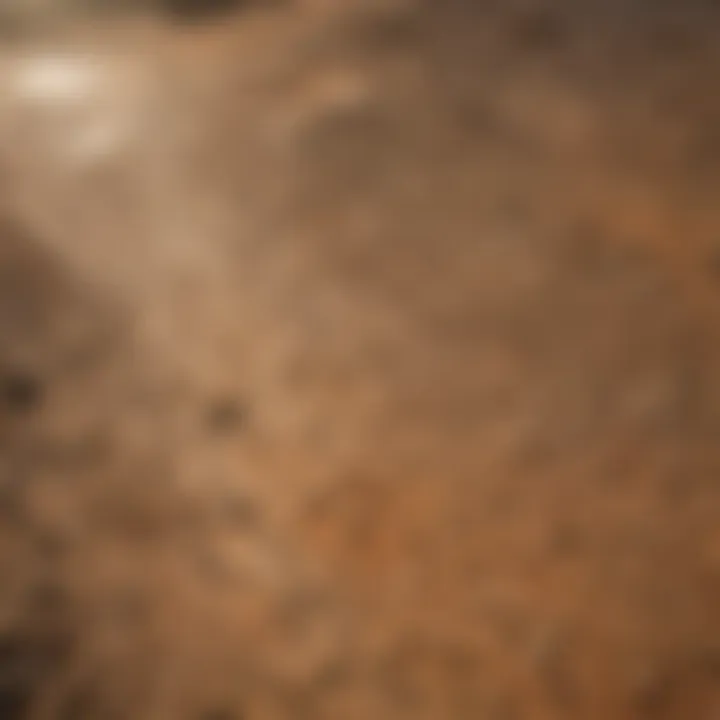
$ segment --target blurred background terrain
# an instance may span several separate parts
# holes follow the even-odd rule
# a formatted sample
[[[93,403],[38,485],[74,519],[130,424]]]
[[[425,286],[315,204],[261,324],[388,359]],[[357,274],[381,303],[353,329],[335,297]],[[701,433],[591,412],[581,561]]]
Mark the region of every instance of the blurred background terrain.
[[[720,264],[720,9],[713,1],[565,0],[303,0],[201,3],[188,0],[5,0],[0,12],[0,719],[17,720],[717,720],[720,716]]]

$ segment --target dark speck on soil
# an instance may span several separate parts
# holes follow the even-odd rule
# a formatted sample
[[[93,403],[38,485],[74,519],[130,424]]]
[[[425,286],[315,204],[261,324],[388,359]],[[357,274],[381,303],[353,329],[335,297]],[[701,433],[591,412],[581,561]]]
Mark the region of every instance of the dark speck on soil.
[[[523,13],[516,21],[515,29],[518,39],[524,47],[530,50],[549,51],[563,48],[568,40],[567,28],[560,14],[549,9],[543,8]]]
[[[242,429],[246,423],[248,413],[247,409],[243,403],[235,398],[226,397],[217,399],[212,401],[207,409],[206,418],[207,425],[211,432],[220,435],[228,434]]]
[[[12,413],[26,413],[35,409],[41,403],[43,395],[43,388],[41,383],[36,377],[22,370],[5,372],[0,378],[0,407]]]
[[[44,641],[18,635],[0,635],[0,719],[5,720],[20,720],[27,717],[30,705],[38,687],[50,671],[66,652],[65,643],[59,643],[50,639]]]

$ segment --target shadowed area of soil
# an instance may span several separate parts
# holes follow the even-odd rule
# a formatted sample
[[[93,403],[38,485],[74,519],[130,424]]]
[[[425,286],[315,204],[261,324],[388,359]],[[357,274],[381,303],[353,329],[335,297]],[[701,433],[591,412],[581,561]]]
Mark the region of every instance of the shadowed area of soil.
[[[87,19],[0,47],[0,716],[4,720],[440,720],[714,720],[720,711],[720,336],[720,105],[713,91],[720,67],[720,17],[711,2],[377,2],[250,3],[222,21],[177,26],[146,18]]]

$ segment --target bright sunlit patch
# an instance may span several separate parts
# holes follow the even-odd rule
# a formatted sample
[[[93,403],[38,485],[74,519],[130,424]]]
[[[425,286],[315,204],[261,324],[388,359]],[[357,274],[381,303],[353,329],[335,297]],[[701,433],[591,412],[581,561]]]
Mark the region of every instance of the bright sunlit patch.
[[[10,128],[15,117],[16,128],[26,142],[31,138],[35,151],[62,161],[68,169],[78,169],[116,157],[131,144],[147,103],[147,78],[137,63],[128,58],[86,54],[42,52],[9,59],[3,71],[1,96]]]
[[[23,100],[41,103],[66,104],[86,101],[97,92],[103,80],[102,68],[90,59],[78,56],[51,55],[30,57],[19,61],[14,73],[13,88],[16,94]]]

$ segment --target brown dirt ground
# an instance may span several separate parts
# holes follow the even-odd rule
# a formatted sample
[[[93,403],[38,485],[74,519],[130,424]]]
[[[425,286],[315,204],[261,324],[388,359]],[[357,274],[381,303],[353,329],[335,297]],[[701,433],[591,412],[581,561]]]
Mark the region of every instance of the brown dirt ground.
[[[71,29],[7,45],[0,51],[0,579],[0,719],[5,720],[441,720],[717,720],[720,716],[720,361],[720,18],[710,2],[449,2],[432,5],[312,3],[253,10],[215,26],[172,29],[141,21]],[[70,109],[17,96],[17,63],[53,51],[85,58],[104,78],[89,99],[78,96]],[[81,144],[120,117],[119,141],[100,156]]]

